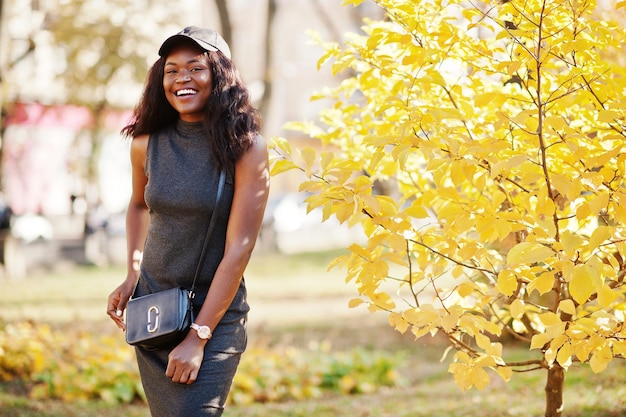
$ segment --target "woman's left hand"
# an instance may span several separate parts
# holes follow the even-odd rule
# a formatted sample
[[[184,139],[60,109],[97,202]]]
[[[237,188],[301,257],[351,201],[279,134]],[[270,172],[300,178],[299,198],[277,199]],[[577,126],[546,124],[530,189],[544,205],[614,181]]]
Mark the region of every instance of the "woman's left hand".
[[[172,379],[173,383],[190,384],[195,382],[197,378],[202,362],[204,354],[204,348],[207,342],[197,337],[195,331],[191,330],[182,342],[173,349],[168,356],[168,363],[166,371],[166,376]]]

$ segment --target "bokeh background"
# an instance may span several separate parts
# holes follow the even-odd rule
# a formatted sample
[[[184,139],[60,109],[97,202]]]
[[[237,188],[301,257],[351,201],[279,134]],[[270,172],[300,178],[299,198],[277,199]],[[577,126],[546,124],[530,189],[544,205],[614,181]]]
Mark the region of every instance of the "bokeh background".
[[[93,263],[100,265],[125,263],[124,214],[130,190],[129,141],[119,135],[139,97],[147,69],[156,60],[158,47],[163,40],[188,25],[208,26],[218,29],[231,45],[233,57],[264,119],[263,135],[267,137],[282,136],[297,144],[311,145],[310,140],[283,128],[286,122],[313,120],[318,110],[327,103],[309,99],[315,92],[340,81],[332,76],[328,66],[318,69],[317,61],[324,51],[312,41],[317,36],[327,42],[340,42],[346,32],[358,32],[364,18],[382,18],[382,11],[374,2],[365,2],[357,7],[342,5],[340,0],[187,0],[172,2],[157,0],[4,0],[0,2],[1,146],[1,253],[4,277],[16,279],[26,276],[31,269],[63,262]],[[272,179],[271,196],[259,246],[266,250],[293,252],[341,247],[358,236],[358,232],[347,230],[330,221],[320,226],[320,216],[316,213],[306,214],[294,175],[284,175]]]

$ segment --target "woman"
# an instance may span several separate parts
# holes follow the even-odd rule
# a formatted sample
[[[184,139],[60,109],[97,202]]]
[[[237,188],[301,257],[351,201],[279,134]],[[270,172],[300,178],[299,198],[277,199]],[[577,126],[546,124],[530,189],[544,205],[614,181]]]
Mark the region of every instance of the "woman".
[[[178,286],[191,287],[211,214],[215,209],[217,216],[205,262],[197,283],[194,301],[195,321],[185,339],[173,348],[150,351],[136,347],[137,361],[152,417],[197,416],[220,416],[241,355],[246,346],[246,317],[249,310],[243,274],[251,255],[260,228],[269,190],[268,154],[266,142],[260,134],[260,117],[250,103],[248,92],[231,60],[228,45],[216,31],[189,26],[165,41],[159,49],[160,57],[150,70],[141,100],[135,110],[133,121],[121,131],[131,137],[132,191],[127,216],[128,274],[122,284],[112,292],[108,299],[107,313],[120,329],[125,329],[123,313],[133,292],[138,296]],[[213,208],[221,169],[226,171],[226,181],[220,204]]]

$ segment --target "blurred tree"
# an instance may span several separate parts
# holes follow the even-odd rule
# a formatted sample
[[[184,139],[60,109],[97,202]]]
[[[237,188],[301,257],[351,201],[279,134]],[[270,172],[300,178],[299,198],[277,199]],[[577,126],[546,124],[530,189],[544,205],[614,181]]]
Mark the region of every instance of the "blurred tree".
[[[6,76],[16,64],[27,57],[32,54],[35,49],[35,43],[33,39],[28,38],[28,47],[22,53],[15,57],[11,57],[7,52],[7,46],[8,42],[7,35],[7,27],[9,18],[8,11],[9,2],[0,0],[0,187],[2,183],[1,178],[3,158],[2,156],[4,148],[2,145],[2,140],[6,128],[3,120],[6,112],[5,91]]]
[[[229,11],[227,5],[227,0],[215,0],[215,4],[218,11],[218,14],[221,27],[220,33],[229,45],[233,44],[232,39],[233,41],[232,25]]]
[[[274,21],[277,11],[278,5],[276,0],[267,0],[266,28],[265,32],[264,53],[264,63],[265,61],[263,76],[263,93],[259,101],[258,107],[261,114],[264,115],[269,107],[271,102],[273,89],[273,55],[273,35]]]
[[[66,102],[88,107],[93,114],[95,123],[91,130],[91,151],[84,176],[90,186],[97,191],[98,177],[97,167],[104,135],[104,119],[110,109],[126,108],[137,100],[136,95],[131,98],[127,95],[143,84],[148,67],[156,57],[154,36],[159,32],[159,28],[176,24],[158,3],[142,1],[118,0],[105,1],[89,0],[74,0],[69,2],[62,2],[47,13],[43,29],[50,31],[59,54],[65,64],[58,78],[65,86],[67,94]]]
[[[262,76],[263,84],[262,94],[258,101],[258,108],[262,115],[264,115],[271,101],[273,80],[272,41],[274,20],[279,3],[275,0],[266,0],[267,8],[265,29],[263,47],[264,67]],[[231,45],[232,49],[237,49],[233,41],[233,26],[231,20],[231,16],[227,4],[228,0],[215,0],[214,2],[218,13],[220,25],[220,33],[229,45]]]
[[[611,20],[623,13],[624,1],[603,17],[594,0],[567,1],[557,0],[435,0],[427,2],[408,0],[376,0],[386,13],[384,21],[367,21],[366,36],[348,35],[346,44],[327,43],[320,65],[333,58],[332,73],[351,70],[356,74],[318,96],[334,99],[334,105],[320,114],[320,123],[295,123],[291,126],[321,140],[329,148],[318,155],[312,149],[292,150],[287,140],[276,138],[272,174],[298,169],[306,175],[299,188],[312,194],[307,200],[309,209],[322,208],[325,220],[333,215],[342,223],[362,225],[368,242],[350,246],[350,253],[336,259],[330,266],[347,268],[347,280],[355,283],[360,296],[349,305],[367,304],[371,311],[385,311],[393,328],[419,337],[442,333],[456,352],[449,369],[459,387],[484,389],[490,383],[490,369],[507,381],[514,371],[544,370],[546,374],[546,417],[562,416],[565,373],[574,363],[586,363],[598,374],[614,359],[626,356],[625,302],[626,248],[626,148],[626,69],[618,61],[626,30]],[[528,361],[507,360],[501,337],[510,337],[529,348]],[[373,194],[373,183],[379,180],[394,181],[396,195]],[[359,4],[362,0],[345,0],[345,4]]]

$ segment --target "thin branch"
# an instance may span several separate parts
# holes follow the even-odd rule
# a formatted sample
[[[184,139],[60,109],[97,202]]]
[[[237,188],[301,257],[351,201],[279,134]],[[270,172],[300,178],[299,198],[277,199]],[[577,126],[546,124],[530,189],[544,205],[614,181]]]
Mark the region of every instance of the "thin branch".
[[[488,276],[491,275],[497,275],[497,272],[483,268],[479,266],[468,264],[461,261],[455,259],[438,251],[431,247],[421,242],[411,239],[410,240],[415,244],[423,247],[432,253],[456,264],[472,270],[478,271]]]

